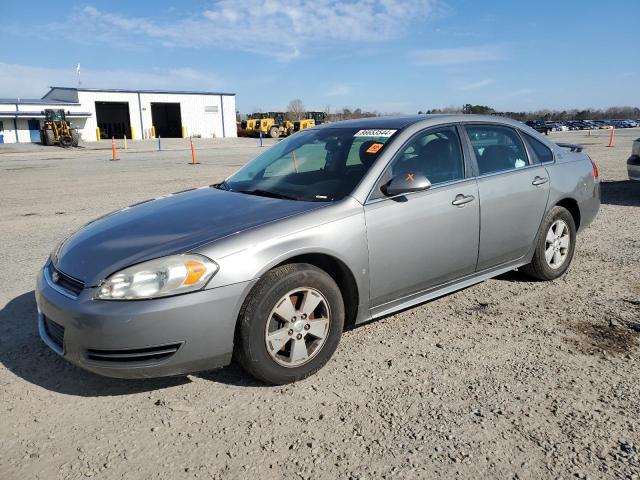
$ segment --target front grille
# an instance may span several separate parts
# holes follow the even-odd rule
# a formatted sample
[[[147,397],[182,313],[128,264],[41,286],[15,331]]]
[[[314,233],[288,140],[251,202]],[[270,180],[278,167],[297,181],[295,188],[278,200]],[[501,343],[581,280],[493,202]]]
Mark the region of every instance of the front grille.
[[[76,296],[78,296],[84,288],[84,283],[56,269],[53,265],[53,263],[49,263],[49,276],[54,284],[58,286],[64,290]]]
[[[49,338],[62,350],[63,346],[65,328],[46,317],[44,317],[44,325],[45,331]]]
[[[101,362],[120,363],[148,362],[162,360],[174,355],[180,347],[181,343],[134,349],[104,350],[91,349],[87,350],[87,355],[88,359]]]

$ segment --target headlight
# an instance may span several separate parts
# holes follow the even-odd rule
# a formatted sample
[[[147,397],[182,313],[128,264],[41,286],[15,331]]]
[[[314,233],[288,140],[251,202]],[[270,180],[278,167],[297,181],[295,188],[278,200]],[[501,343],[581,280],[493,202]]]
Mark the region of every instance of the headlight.
[[[110,276],[99,286],[96,298],[104,300],[118,300],[147,299],[174,295],[198,290],[205,286],[209,280],[218,271],[218,264],[203,256],[191,254],[164,257],[138,264],[120,271]]]

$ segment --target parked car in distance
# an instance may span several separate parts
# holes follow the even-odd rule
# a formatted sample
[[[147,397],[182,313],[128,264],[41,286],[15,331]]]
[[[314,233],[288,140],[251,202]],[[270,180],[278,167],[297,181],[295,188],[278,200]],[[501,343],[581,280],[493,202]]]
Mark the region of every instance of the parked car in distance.
[[[539,120],[531,121],[531,120],[526,122],[526,125],[532,128],[540,133],[547,135],[551,129],[547,126],[545,122],[541,120]]]
[[[640,181],[640,137],[633,142],[631,155],[627,161],[628,176],[630,180]]]
[[[40,336],[51,349],[78,366],[103,375],[126,378],[176,375],[223,366],[234,356],[246,371],[267,383],[282,384],[302,379],[318,371],[336,351],[344,326],[365,323],[518,268],[531,277],[548,281],[561,277],[571,263],[579,232],[589,225],[600,208],[600,192],[597,168],[589,156],[573,145],[563,148],[519,122],[492,116],[458,115],[421,115],[406,117],[379,117],[326,124],[297,133],[273,146],[222,182],[141,202],[90,222],[56,246],[37,277],[36,295]]]

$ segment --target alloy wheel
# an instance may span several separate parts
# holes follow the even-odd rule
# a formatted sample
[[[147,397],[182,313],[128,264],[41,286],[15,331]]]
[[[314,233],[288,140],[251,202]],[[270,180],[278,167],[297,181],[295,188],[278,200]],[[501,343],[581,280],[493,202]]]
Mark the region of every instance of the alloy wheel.
[[[292,368],[301,366],[308,362],[321,351],[327,338],[331,321],[329,303],[322,293],[310,287],[302,287],[291,291],[282,297],[276,304],[271,313],[266,325],[265,334],[265,343],[270,356],[279,365]]]
[[[569,252],[570,242],[570,231],[568,226],[563,220],[559,219],[552,223],[548,231],[545,241],[545,258],[547,263],[551,268],[556,269],[561,267],[567,258]]]

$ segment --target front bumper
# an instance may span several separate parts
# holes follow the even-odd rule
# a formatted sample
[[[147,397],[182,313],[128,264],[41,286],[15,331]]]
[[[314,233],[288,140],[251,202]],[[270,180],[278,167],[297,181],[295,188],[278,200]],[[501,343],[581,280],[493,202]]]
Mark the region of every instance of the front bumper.
[[[59,292],[47,277],[48,272],[44,268],[38,275],[36,293],[40,336],[48,346],[69,361],[87,370],[106,376],[122,378],[142,378],[175,375],[211,369],[228,364],[231,359],[235,326],[241,304],[250,286],[247,282],[165,298],[134,301],[107,301],[93,300],[96,288],[85,288],[77,298]]]
[[[640,181],[640,156],[636,155],[632,155],[627,161],[628,176],[630,180]]]

